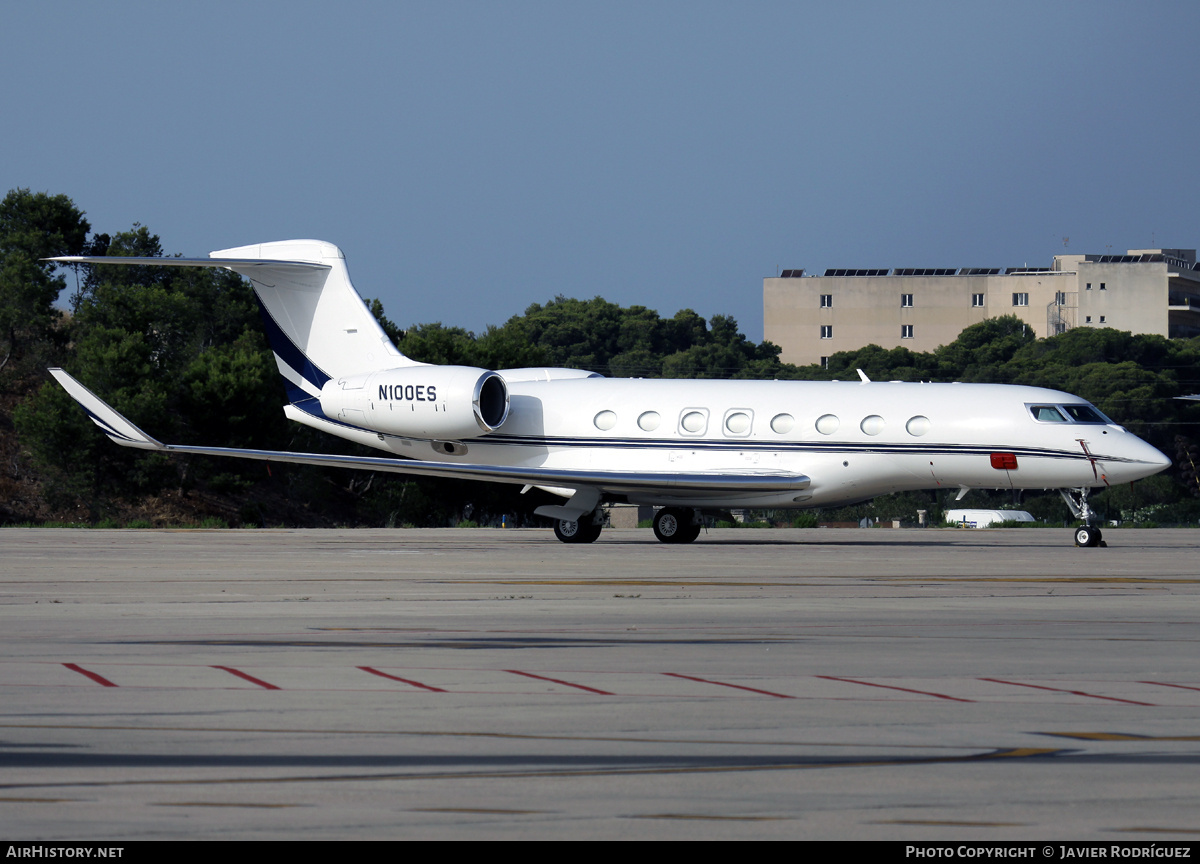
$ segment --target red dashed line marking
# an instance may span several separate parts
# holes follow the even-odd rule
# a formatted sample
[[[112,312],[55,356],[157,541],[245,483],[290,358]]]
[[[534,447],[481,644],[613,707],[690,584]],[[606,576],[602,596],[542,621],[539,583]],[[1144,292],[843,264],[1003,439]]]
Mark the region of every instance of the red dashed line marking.
[[[116,687],[119,686],[96,673],[87,670],[73,663],[64,663],[63,666],[86,677],[103,686],[110,687]]]
[[[377,676],[407,684],[407,685],[434,692],[448,692],[443,689],[424,684],[419,682],[386,673],[370,667],[364,666],[356,667],[361,670]]]
[[[1031,688],[1076,695],[1092,698],[1150,707],[1156,707],[1153,703],[1149,703],[1094,694],[1082,691],[1016,682],[992,678],[980,678],[980,680]]]
[[[1150,684],[1157,686],[1161,686],[1196,691],[1200,691],[1200,687],[1195,687],[1164,682],[1146,681],[1140,681],[1136,683]]]
[[[667,672],[663,675],[714,685],[727,687],[779,698],[792,699],[797,697],[789,695],[725,682],[710,680],[678,673],[673,673]]]
[[[265,689],[274,690],[282,689],[277,686],[264,681],[234,668],[223,666],[215,665],[210,668],[220,669],[227,672]]]
[[[972,703],[976,700],[967,699],[929,691],[924,691],[892,685],[887,685],[854,679],[831,676],[819,675],[813,677],[829,680],[860,684],[862,685],[905,692],[934,697],[946,700]]]
[[[551,682],[601,695],[616,695],[612,693],[594,688],[562,680],[534,674],[517,670],[504,670],[512,674],[519,675],[535,679]]]

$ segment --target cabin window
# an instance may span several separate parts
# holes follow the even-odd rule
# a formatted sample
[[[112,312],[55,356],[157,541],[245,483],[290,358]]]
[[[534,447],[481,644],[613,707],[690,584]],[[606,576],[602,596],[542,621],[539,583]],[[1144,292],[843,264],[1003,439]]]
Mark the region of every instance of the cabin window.
[[[683,434],[696,435],[700,435],[704,433],[707,425],[708,413],[707,409],[684,409],[680,417],[680,429]]]
[[[744,436],[748,434],[751,428],[752,422],[752,413],[747,410],[742,410],[736,409],[726,413],[724,424],[724,429],[726,434],[732,436]]]
[[[640,429],[647,432],[656,430],[659,426],[661,421],[660,415],[654,411],[648,411],[641,414],[638,418],[637,423]]]
[[[909,419],[906,424],[906,430],[910,435],[917,436],[923,436],[930,430],[931,426],[930,420],[924,416],[918,415]]]
[[[885,421],[880,415],[870,415],[862,420],[860,424],[860,429],[867,435],[875,436],[881,433],[885,426]]]
[[[826,414],[817,419],[815,426],[818,432],[824,435],[830,435],[837,431],[840,424],[840,420],[836,415]]]
[[[770,424],[771,430],[778,434],[786,434],[794,428],[794,419],[791,414],[781,413],[772,418]]]
[[[616,424],[617,420],[617,416],[612,410],[605,410],[596,414],[594,418],[594,425],[599,429],[603,431],[611,430]]]

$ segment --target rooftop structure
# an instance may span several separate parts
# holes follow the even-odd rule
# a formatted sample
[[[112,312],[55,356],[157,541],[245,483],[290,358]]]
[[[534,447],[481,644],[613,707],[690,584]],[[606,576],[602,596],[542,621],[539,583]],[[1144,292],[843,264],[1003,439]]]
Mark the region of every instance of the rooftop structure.
[[[825,362],[833,353],[876,344],[886,348],[905,347],[925,353],[954,340],[964,328],[989,318],[1015,314],[1041,338],[1077,327],[1105,327],[1177,338],[1200,335],[1200,269],[1194,249],[1133,249],[1122,255],[1057,255],[1051,267],[954,268],[828,269],[821,275],[805,275],[804,270],[784,270],[782,276],[764,279],[764,338],[782,347],[781,360],[802,365]]]

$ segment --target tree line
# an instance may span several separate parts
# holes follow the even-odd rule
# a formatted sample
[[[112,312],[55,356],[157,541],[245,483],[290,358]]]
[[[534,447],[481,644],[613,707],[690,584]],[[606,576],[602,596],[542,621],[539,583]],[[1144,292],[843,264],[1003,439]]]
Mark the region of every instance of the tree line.
[[[112,234],[96,232],[68,197],[15,188],[0,203],[0,409],[6,416],[0,433],[15,435],[4,481],[14,490],[36,478],[36,501],[15,491],[0,499],[0,524],[68,512],[85,521],[142,519],[159,524],[197,512],[231,525],[446,525],[465,520],[536,525],[531,509],[547,500],[502,485],[379,476],[364,472],[147,453],[113,446],[43,370],[59,364],[160,441],[340,453],[354,446],[285,420],[280,406],[287,402],[249,284],[236,274],[216,269],[87,265],[56,267],[42,258],[73,254],[164,257],[159,238],[142,224]],[[1174,397],[1200,391],[1200,339],[1172,340],[1105,329],[1080,328],[1040,341],[1015,317],[990,319],[965,330],[954,342],[927,353],[871,346],[830,356],[828,367],[782,364],[777,345],[749,340],[730,316],[704,318],[687,308],[666,319],[653,309],[559,296],[478,334],[439,322],[398,327],[376,298],[367,304],[401,351],[416,360],[496,369],[543,365],[581,368],[618,378],[854,379],[859,368],[876,380],[966,381],[1029,384],[1074,392],[1164,451],[1174,453],[1177,437],[1195,438],[1200,406]],[[1179,507],[1189,492],[1176,475],[1152,482],[1152,503]]]

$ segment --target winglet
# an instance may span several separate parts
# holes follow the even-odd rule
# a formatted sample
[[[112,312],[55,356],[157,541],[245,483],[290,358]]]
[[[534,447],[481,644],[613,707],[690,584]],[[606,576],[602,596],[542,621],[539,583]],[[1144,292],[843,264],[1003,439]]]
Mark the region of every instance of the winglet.
[[[163,444],[145,433],[94,394],[78,381],[60,368],[49,368],[49,372],[68,393],[85,411],[96,425],[100,427],[110,439],[119,445],[149,450],[159,450],[166,449]]]

